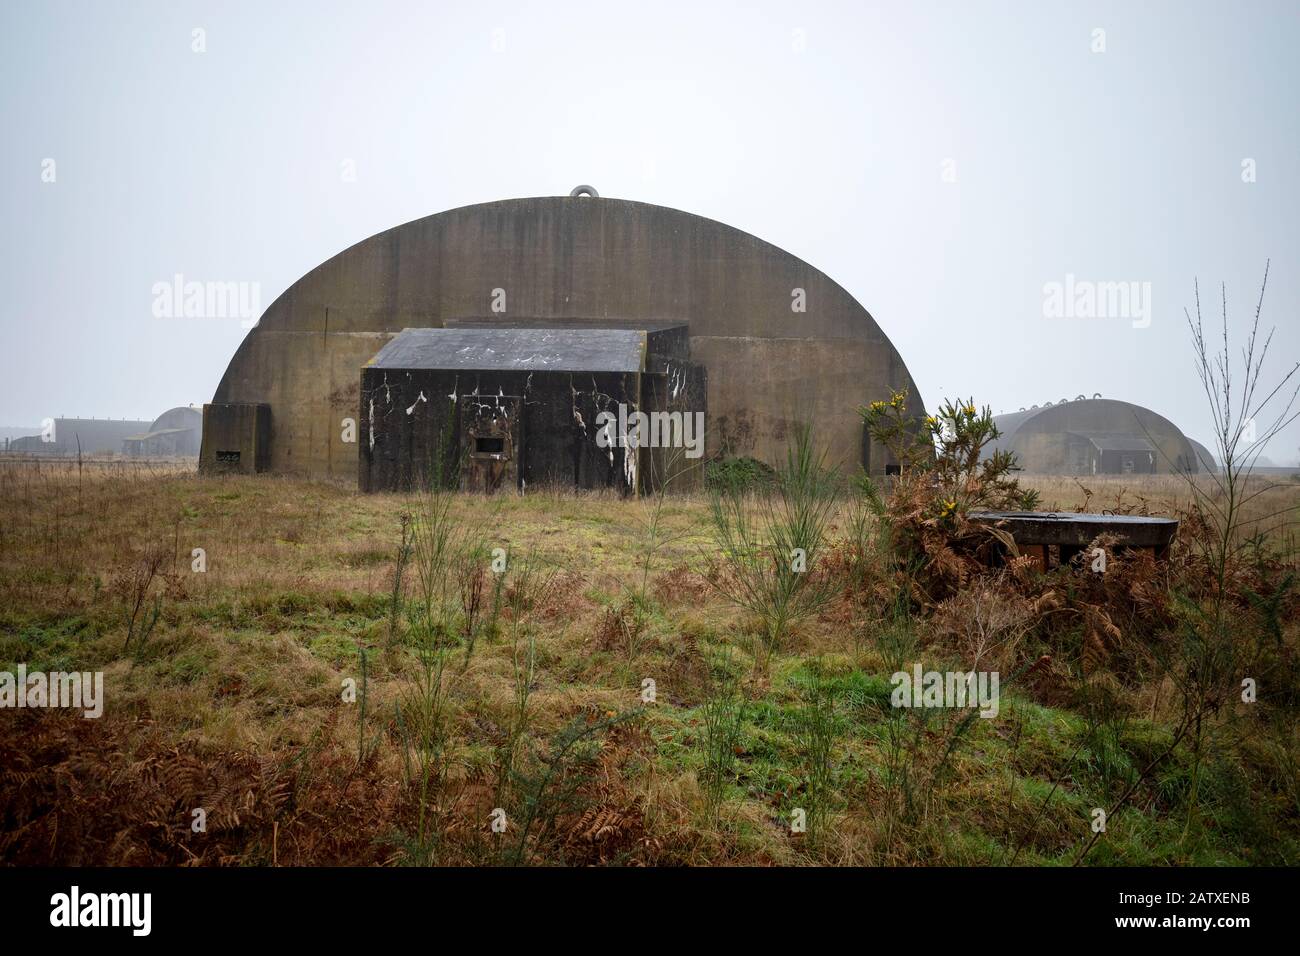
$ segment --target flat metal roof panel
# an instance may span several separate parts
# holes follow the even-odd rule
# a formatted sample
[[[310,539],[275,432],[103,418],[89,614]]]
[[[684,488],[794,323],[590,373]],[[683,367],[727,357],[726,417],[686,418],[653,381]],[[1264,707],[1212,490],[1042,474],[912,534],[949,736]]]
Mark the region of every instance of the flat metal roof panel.
[[[587,371],[637,372],[643,370],[646,338],[644,331],[621,329],[563,329],[458,327],[406,329],[393,338],[366,364],[370,367],[393,369],[421,369],[582,372]]]

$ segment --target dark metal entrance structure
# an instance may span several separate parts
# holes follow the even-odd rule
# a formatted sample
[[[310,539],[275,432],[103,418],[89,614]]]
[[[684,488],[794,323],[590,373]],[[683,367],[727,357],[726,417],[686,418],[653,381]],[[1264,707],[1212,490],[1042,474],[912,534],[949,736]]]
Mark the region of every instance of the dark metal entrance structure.
[[[974,522],[997,527],[1010,533],[1019,551],[1034,558],[1041,568],[1047,569],[1052,549],[1056,550],[1059,564],[1066,564],[1104,533],[1119,537],[1118,550],[1148,550],[1159,560],[1165,560],[1179,523],[1176,519],[1131,515],[1113,515],[1061,512],[972,512],[968,517]]]
[[[521,316],[518,326],[478,325],[407,329],[392,339],[362,368],[359,392],[360,486],[363,491],[404,491],[433,481],[483,493],[549,485],[593,489],[606,488],[633,495],[652,490],[659,481],[675,483],[667,465],[672,449],[622,441],[606,420],[624,421],[630,413],[707,413],[707,382],[704,367],[691,361],[688,328],[683,323],[663,322],[655,328],[531,325]],[[679,477],[683,486],[694,476],[685,470]]]

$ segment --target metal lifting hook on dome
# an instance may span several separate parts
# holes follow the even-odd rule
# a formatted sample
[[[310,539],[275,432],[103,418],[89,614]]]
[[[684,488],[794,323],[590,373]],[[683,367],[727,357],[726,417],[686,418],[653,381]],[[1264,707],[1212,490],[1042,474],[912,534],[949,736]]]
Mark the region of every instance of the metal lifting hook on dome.
[[[583,184],[575,187],[570,193],[570,197],[588,196],[592,198],[599,198],[599,195],[595,188],[589,185]]]

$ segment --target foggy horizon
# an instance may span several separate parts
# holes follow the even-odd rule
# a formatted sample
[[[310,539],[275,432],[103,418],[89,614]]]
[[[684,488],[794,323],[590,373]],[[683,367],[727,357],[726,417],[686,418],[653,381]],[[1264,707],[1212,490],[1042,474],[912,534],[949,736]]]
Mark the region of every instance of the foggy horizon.
[[[1094,393],[1150,408],[1216,451],[1185,317],[1199,280],[1204,321],[1216,344],[1225,283],[1234,357],[1246,341],[1267,262],[1271,263],[1259,326],[1276,329],[1264,378],[1272,386],[1300,357],[1299,121],[1294,110],[1300,7],[1274,1],[1237,8],[1207,4],[665,4],[638,13],[579,3],[541,9],[493,2],[470,9],[412,4],[173,4],[9,6],[0,15],[5,80],[0,96],[8,131],[0,199],[8,227],[0,278],[7,293],[0,318],[10,371],[0,389],[0,427],[35,431],[47,416],[152,420],[170,407],[208,402],[250,324],[233,318],[157,318],[158,288],[176,279],[254,288],[260,313],[304,274],[350,246],[400,224],[461,206],[516,197],[560,196],[587,182],[604,196],[666,206],[730,224],[805,260],[843,287],[871,314],[902,357],[929,410],[946,398],[971,397],[997,414]],[[1091,315],[1075,292],[1083,283],[1090,296],[1132,292],[1122,315]],[[1300,423],[1292,423],[1263,453],[1277,465],[1298,462]]]

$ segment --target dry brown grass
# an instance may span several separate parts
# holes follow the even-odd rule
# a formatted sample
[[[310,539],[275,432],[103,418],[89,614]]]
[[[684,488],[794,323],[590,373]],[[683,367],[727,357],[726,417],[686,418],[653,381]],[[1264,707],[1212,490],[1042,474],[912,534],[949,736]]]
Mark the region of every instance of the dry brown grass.
[[[268,476],[207,479],[180,465],[0,461],[0,670],[23,660],[30,668],[104,670],[106,717],[91,722],[56,713],[0,712],[0,858],[9,862],[266,863],[383,863],[403,860],[399,831],[409,831],[415,812],[403,778],[394,706],[413,674],[408,650],[387,654],[389,606],[402,518],[414,505],[401,495],[363,496],[342,485]],[[575,717],[639,710],[642,678],[656,678],[660,702],[610,730],[580,787],[582,802],[529,857],[541,862],[612,863],[988,862],[977,842],[1008,823],[1000,759],[964,759],[948,808],[922,831],[887,834],[880,822],[882,742],[856,696],[884,659],[854,633],[854,623],[874,616],[845,598],[802,627],[766,676],[747,675],[742,685],[753,709],[739,783],[716,823],[706,823],[696,774],[697,707],[708,685],[706,656],[732,645],[743,670],[751,667],[742,636],[752,626],[708,585],[708,506],[703,498],[669,499],[661,516],[664,546],[654,555],[644,636],[630,651],[611,622],[638,583],[648,502],[552,491],[521,497],[456,497],[456,520],[485,528],[484,543],[554,568],[548,600],[535,616],[538,666],[530,707],[529,744],[541,749]],[[516,689],[507,617],[497,638],[480,640],[468,665],[451,679],[453,708],[447,788],[435,809],[442,835],[439,862],[491,862],[499,859],[489,827],[493,752],[503,739]],[[798,700],[791,684],[813,654],[845,683],[851,726],[839,745],[843,773],[829,837],[815,853],[789,834],[785,815],[799,798],[798,751],[786,716]],[[956,597],[919,638],[928,659],[1010,663],[1040,653],[1025,628],[1035,612],[975,588]],[[129,608],[120,585],[158,547],[166,551],[148,595],[160,600],[159,621],[146,641],[124,653]],[[1091,481],[1091,509],[1136,504],[1164,514],[1186,505],[1174,480]],[[369,651],[369,735],[380,741],[371,758],[357,763],[357,709],[340,702],[340,681],[359,674],[358,646]],[[1015,758],[1018,773],[1046,778],[1063,771],[1056,717],[1044,718],[1037,751]],[[1087,496],[1072,480],[1029,478],[1051,508],[1078,508]],[[200,839],[188,830],[191,804],[209,807],[210,832]],[[1031,696],[1048,705],[1070,702],[1047,675]],[[1263,507],[1300,503],[1299,484],[1267,493]],[[1169,698],[1144,685],[1130,691],[1153,712]],[[981,738],[979,754],[1004,753],[1009,743],[990,731]],[[190,571],[193,548],[206,550],[207,572]],[[833,534],[848,534],[848,512],[840,511]]]

